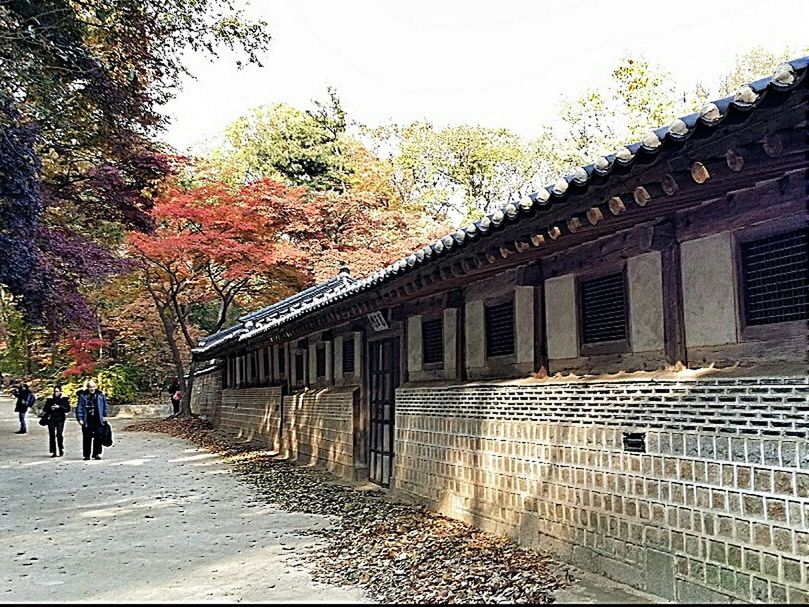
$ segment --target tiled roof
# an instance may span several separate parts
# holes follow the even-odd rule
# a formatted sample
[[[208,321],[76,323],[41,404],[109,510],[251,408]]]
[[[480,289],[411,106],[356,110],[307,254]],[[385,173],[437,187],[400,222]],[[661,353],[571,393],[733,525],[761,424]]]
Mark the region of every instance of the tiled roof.
[[[527,196],[517,203],[510,203],[477,221],[459,229],[394,262],[363,279],[346,284],[312,298],[281,316],[265,318],[238,334],[238,341],[243,342],[318,309],[381,285],[450,254],[472,242],[488,236],[497,228],[550,209],[557,209],[568,201],[571,192],[582,193],[596,177],[602,182],[618,167],[630,167],[640,159],[646,162],[662,151],[682,143],[698,133],[700,137],[710,134],[721,124],[732,121],[754,110],[771,95],[796,89],[806,77],[809,56],[778,65],[772,77],[761,79],[744,86],[734,95],[705,104],[700,111],[674,120],[670,125],[652,130],[641,141],[623,147],[611,154],[597,158],[592,164],[576,168],[572,174],[565,176]]]
[[[348,288],[357,282],[345,271],[341,271],[338,275],[326,281],[280,301],[240,317],[237,324],[200,340],[197,347],[193,349],[194,354],[204,354],[217,347],[236,340],[245,334],[255,330],[284,323],[292,315],[300,309],[306,309],[315,302],[333,295]]]

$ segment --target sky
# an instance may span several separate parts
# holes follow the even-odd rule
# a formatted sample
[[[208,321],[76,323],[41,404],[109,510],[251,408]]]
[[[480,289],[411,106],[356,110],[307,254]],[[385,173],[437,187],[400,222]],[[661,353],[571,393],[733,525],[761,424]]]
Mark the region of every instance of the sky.
[[[234,0],[252,18],[266,19],[273,39],[262,57],[263,67],[236,68],[236,56],[225,52],[217,60],[190,54],[184,58],[195,78],[185,80],[180,93],[164,109],[171,122],[163,138],[180,151],[198,148],[222,133],[228,124],[254,107],[279,101],[307,109],[313,99],[324,99],[327,85],[335,87],[350,118],[372,126],[392,121],[404,123],[425,119],[439,126],[461,123],[510,128],[526,137],[536,136],[542,125],[552,121],[561,96],[574,97],[589,87],[606,82],[615,63],[626,54],[640,55],[669,70],[683,87],[714,82],[731,69],[736,55],[756,46],[779,51],[787,47],[804,48],[809,45],[809,0],[775,0],[747,2],[718,0],[643,1],[498,1],[408,0],[393,2],[362,0]]]

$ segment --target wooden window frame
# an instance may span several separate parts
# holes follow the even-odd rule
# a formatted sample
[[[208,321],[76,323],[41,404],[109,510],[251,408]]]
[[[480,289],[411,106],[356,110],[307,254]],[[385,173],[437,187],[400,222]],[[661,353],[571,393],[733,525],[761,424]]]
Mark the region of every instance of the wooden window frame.
[[[629,294],[628,274],[625,260],[619,263],[612,263],[601,266],[596,269],[575,275],[575,298],[579,354],[583,357],[630,353],[630,341],[631,317]],[[624,303],[626,314],[625,339],[615,340],[596,343],[584,343],[584,313],[582,292],[583,283],[610,275],[619,273],[623,276],[624,292]]]
[[[272,346],[265,346],[263,349],[263,363],[262,370],[264,379],[263,384],[265,386],[271,385],[273,381]]]
[[[343,377],[350,376],[355,376],[357,372],[356,367],[356,346],[354,333],[350,333],[342,336],[341,351],[341,373]],[[346,354],[346,348],[349,343],[351,344],[351,356],[349,357],[351,360],[351,369],[346,371],[346,363],[347,359]]]
[[[805,215],[801,214],[738,230],[732,233],[732,249],[734,280],[736,290],[737,304],[736,308],[738,332],[737,342],[784,340],[806,333],[807,320],[803,319],[759,325],[746,325],[747,316],[745,306],[744,275],[742,263],[742,244],[796,230],[809,228]]]
[[[293,364],[295,365],[294,370],[295,380],[294,387],[305,387],[308,382],[307,362],[308,352],[306,349],[297,348],[292,352]],[[301,374],[298,373],[298,356],[301,356]]]
[[[514,291],[505,294],[486,298],[483,300],[484,314],[484,352],[486,360],[494,363],[505,364],[516,363],[517,344],[516,343],[517,328],[516,307],[516,300]],[[501,305],[510,302],[512,307],[513,333],[512,351],[509,353],[494,355],[489,355],[489,333],[487,313],[488,308]]]
[[[443,311],[439,314],[423,315],[421,319],[422,331],[421,346],[422,350],[423,370],[427,371],[440,370],[444,370],[444,359],[445,355],[444,348],[444,342]],[[424,322],[435,322],[438,321],[441,331],[441,361],[427,362],[426,357],[426,343],[424,333]]]
[[[279,377],[287,377],[286,362],[286,344],[281,342],[278,346],[278,371]]]
[[[315,376],[317,380],[325,380],[327,373],[328,359],[326,349],[326,345],[324,342],[320,342],[315,345]],[[320,373],[321,355],[322,357],[322,373]]]

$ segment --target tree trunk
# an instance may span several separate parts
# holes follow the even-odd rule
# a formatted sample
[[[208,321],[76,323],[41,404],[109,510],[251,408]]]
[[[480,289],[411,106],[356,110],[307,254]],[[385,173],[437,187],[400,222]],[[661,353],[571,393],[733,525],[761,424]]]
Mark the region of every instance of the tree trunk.
[[[180,412],[177,417],[195,417],[195,416],[191,409],[191,398],[195,379],[196,361],[192,358],[190,363],[189,374],[187,381],[183,378],[181,378],[181,382],[183,394],[180,407]]]
[[[163,305],[154,290],[147,284],[149,290],[154,302],[163,326],[166,339],[170,349],[175,367],[175,371],[181,386],[181,390],[185,393],[184,368],[182,357],[174,335],[176,329],[176,325],[169,317],[166,310],[167,305]],[[160,394],[164,394],[163,389]],[[162,388],[165,389],[165,383]]]

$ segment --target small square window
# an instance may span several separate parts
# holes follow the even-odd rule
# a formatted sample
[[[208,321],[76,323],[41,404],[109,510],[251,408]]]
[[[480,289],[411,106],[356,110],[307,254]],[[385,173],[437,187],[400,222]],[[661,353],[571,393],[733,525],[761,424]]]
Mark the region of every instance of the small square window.
[[[321,345],[316,350],[316,375],[319,379],[325,377],[326,373],[326,351],[325,346]]]
[[[488,357],[514,354],[515,350],[514,307],[513,301],[485,307],[485,315],[486,351]]]
[[[343,337],[342,344],[342,372],[345,374],[353,374],[355,371],[355,344],[353,335],[348,335]]]
[[[422,321],[423,359],[424,364],[430,364],[443,363],[443,318],[427,320]]]
[[[747,325],[763,325],[781,322],[805,320],[809,317],[809,230],[801,229],[744,243],[741,246],[745,321]]]
[[[295,380],[296,385],[304,385],[304,352],[297,352],[295,355],[295,371],[296,375]]]
[[[588,280],[582,280],[580,284],[580,293],[582,336],[582,344],[594,344],[618,341],[627,339],[627,309],[625,281],[623,271]]]

